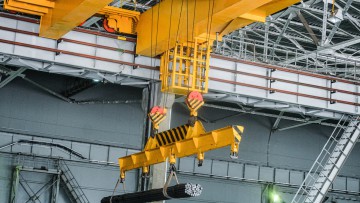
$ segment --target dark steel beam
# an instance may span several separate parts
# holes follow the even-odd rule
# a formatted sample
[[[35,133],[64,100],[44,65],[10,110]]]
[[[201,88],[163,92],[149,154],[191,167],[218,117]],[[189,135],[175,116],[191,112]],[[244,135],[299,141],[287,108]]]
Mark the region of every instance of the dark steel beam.
[[[312,29],[309,25],[307,21],[300,11],[300,10],[296,12],[297,14],[297,15],[304,26],[305,28],[308,32],[315,45],[319,46],[319,40],[315,34]]]

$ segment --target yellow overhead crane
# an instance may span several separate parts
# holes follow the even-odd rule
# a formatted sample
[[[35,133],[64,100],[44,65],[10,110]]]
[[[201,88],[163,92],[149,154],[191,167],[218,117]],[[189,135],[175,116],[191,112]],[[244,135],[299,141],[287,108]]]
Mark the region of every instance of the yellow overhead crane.
[[[142,152],[119,158],[121,182],[125,179],[125,172],[140,167],[145,175],[149,172],[149,166],[158,163],[165,162],[168,158],[171,165],[172,175],[174,171],[174,165],[177,158],[193,155],[197,155],[200,166],[204,159],[204,152],[227,146],[231,146],[231,157],[237,157],[239,145],[244,128],[240,126],[231,126],[215,130],[210,132],[206,132],[201,122],[196,119],[198,110],[204,103],[202,94],[208,92],[208,80],[211,46],[214,40],[221,40],[224,35],[255,22],[265,22],[266,17],[300,1],[301,0],[163,0],[143,13],[107,6],[113,0],[74,0],[70,1],[62,0],[5,0],[4,5],[5,9],[17,12],[41,16],[39,36],[48,38],[59,39],[68,32],[85,21],[93,15],[104,16],[104,28],[109,32],[121,33],[137,35],[136,54],[152,57],[161,55],[160,68],[160,78],[163,92],[187,95],[186,103],[191,112],[188,124],[162,132],[158,133],[159,123],[166,117],[166,109],[157,106],[152,109],[149,116],[153,124],[153,132]]]
[[[165,92],[185,95],[192,91],[197,91],[203,93],[208,93],[208,79],[211,47],[214,40],[222,41],[222,36],[250,24],[254,22],[265,22],[267,16],[283,9],[300,1],[301,0],[202,0],[164,0],[159,3],[140,15],[139,21],[137,25],[137,41],[136,50],[137,54],[154,57],[155,56],[161,55],[160,71],[160,79],[162,82],[162,91]],[[151,30],[152,34],[148,34]]]
[[[110,32],[116,32],[130,34],[136,34],[136,25],[140,16],[140,12],[123,9],[115,7],[107,6],[113,0],[74,0],[70,1],[64,0],[6,0],[4,3],[4,9],[16,12],[39,16],[41,17],[40,24],[39,36],[42,37],[54,39],[58,39],[73,29],[81,24],[93,15],[105,16],[105,21],[104,28]]]
[[[300,1],[300,0],[176,0],[163,0],[143,13],[107,6],[113,0],[74,0],[70,1],[64,0],[5,0],[4,5],[5,9],[17,12],[41,16],[39,36],[48,38],[58,39],[94,15],[104,16],[104,28],[109,32],[116,32],[137,35],[136,54],[152,57],[161,55],[160,76],[162,83],[162,91],[172,93],[185,95],[192,91],[207,93],[208,89],[208,77],[211,46],[214,40],[221,40],[222,36],[254,22],[265,22],[266,17]]]

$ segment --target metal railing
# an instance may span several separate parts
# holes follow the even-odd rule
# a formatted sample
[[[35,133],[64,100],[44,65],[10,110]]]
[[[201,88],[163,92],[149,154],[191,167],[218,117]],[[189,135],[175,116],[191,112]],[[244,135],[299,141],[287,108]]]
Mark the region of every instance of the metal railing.
[[[62,160],[61,162],[60,160],[60,168],[62,172],[61,175],[61,179],[63,180],[63,184],[69,196],[72,197],[72,201],[75,203],[90,203],[85,194],[81,188],[79,184],[72,173],[66,162]]]
[[[266,43],[254,40],[233,36],[228,36],[223,38],[223,42],[216,42],[212,50],[217,54],[243,60],[259,62],[275,65],[322,74],[335,75],[339,77],[351,79],[358,79],[360,72],[357,67],[360,62],[360,59],[358,59],[352,55],[343,55],[330,52],[318,52],[299,49],[295,46],[285,46],[274,43]]]
[[[320,202],[322,198],[324,198],[327,192],[347,157],[350,153],[352,148],[355,144],[359,134],[353,135],[359,123],[359,116],[349,116],[347,117],[343,116],[339,121],[336,127],[322,149],[306,176],[293,199],[291,203],[310,202]],[[352,144],[349,150],[345,154],[344,152],[350,142]],[[356,140],[352,141],[354,135]],[[339,156],[343,156],[342,160]]]

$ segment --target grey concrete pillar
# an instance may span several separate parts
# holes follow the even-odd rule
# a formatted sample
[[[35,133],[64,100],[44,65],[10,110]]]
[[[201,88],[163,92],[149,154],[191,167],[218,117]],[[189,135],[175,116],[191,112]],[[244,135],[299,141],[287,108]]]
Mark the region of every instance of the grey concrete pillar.
[[[163,120],[159,126],[159,132],[161,132],[170,129],[171,120],[171,116],[172,106],[175,100],[175,95],[173,94],[169,94],[158,92],[158,95],[156,104],[167,109],[167,115],[165,119]],[[157,164],[152,167],[151,182],[149,189],[162,188],[163,188],[164,185],[167,177],[168,163],[164,162],[164,163]]]

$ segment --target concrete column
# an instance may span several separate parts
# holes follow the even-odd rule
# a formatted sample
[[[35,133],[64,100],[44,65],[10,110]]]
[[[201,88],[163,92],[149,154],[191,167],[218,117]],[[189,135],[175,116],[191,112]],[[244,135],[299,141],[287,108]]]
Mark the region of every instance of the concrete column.
[[[160,163],[153,166],[152,171],[151,181],[150,189],[161,188],[164,186],[166,180],[167,174],[168,163],[166,162],[162,162],[164,163]],[[167,118],[163,121],[159,127],[159,132],[164,131],[169,129],[171,119],[169,115],[169,111],[172,111],[169,108]]]
[[[156,104],[167,109],[167,115],[165,119],[163,120],[159,126],[159,132],[161,132],[170,129],[171,120],[172,106],[174,103],[175,99],[175,95],[173,94],[162,93],[158,90],[158,96],[156,100],[157,100],[155,104]],[[166,181],[167,175],[168,165],[167,161],[163,163],[157,164],[153,166],[151,172],[149,189],[162,188],[163,188],[164,185]]]

